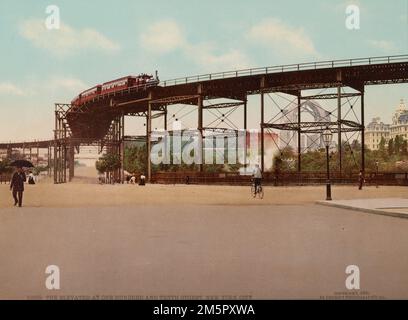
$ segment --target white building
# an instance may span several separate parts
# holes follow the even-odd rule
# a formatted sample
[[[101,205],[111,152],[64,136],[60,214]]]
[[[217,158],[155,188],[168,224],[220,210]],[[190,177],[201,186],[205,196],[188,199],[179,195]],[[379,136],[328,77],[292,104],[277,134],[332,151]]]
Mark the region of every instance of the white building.
[[[387,145],[390,138],[390,125],[388,124],[384,124],[379,117],[372,119],[372,121],[367,126],[365,130],[365,136],[366,146],[371,150],[378,150],[381,142],[382,138],[384,138]]]
[[[406,106],[404,102],[404,100],[401,100],[400,104],[393,116],[392,120],[392,124],[390,127],[390,135],[389,139],[395,139],[397,135],[402,137],[404,140],[408,140],[408,111]]]

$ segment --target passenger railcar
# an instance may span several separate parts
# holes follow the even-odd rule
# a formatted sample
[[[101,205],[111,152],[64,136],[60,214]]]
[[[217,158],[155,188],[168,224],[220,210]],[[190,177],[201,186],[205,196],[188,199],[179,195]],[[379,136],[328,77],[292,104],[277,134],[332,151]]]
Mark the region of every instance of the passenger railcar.
[[[141,89],[158,85],[159,82],[156,71],[156,79],[152,75],[142,74],[138,76],[128,76],[124,77],[104,83],[96,86],[83,92],[73,99],[71,103],[74,106],[80,106],[87,102],[92,100],[98,96],[118,92],[122,90],[133,88],[139,88]]]

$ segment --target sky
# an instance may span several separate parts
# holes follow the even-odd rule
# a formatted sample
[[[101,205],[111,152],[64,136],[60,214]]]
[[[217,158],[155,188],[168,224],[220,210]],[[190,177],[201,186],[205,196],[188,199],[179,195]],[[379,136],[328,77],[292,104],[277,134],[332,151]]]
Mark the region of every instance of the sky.
[[[103,0],[37,1],[0,0],[0,9],[0,141],[19,141],[51,138],[54,122],[54,102],[68,103],[80,92],[95,85],[126,75],[144,73],[153,74],[157,69],[161,80],[198,74],[247,68],[325,60],[406,54],[408,50],[408,0],[362,0],[358,1],[330,0],[284,0],[216,0],[161,0],[149,1],[129,0],[107,1]],[[388,123],[401,98],[408,99],[407,85],[367,87],[366,110],[366,119],[379,116]],[[356,5],[360,10],[360,29],[350,31],[346,26],[346,8],[350,5]],[[45,11],[49,5],[58,6],[60,15],[60,28],[51,30],[45,29],[45,21],[51,15]],[[250,126],[257,128],[258,101],[250,99]],[[129,132],[136,134],[144,130],[140,120],[129,125]]]

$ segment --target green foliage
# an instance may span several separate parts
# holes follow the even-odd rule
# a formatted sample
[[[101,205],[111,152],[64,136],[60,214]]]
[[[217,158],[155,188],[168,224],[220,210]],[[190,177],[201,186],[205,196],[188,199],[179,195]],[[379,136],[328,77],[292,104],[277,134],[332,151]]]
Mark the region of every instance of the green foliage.
[[[147,169],[146,167],[147,159],[147,148],[145,145],[141,147],[126,147],[125,151],[124,168],[127,171],[131,173],[146,173]]]
[[[379,150],[373,151],[367,148],[365,153],[366,167],[366,172],[376,172],[378,162],[378,170],[382,172],[405,172],[408,165],[408,142],[400,136],[395,139],[391,139],[387,149],[385,139],[381,139]],[[358,173],[361,168],[361,143],[355,140],[352,143],[342,142],[343,150],[342,156],[343,172],[346,174]],[[321,172],[325,171],[326,165],[326,149],[310,151],[302,155],[302,172]],[[296,171],[297,155],[292,149],[288,148],[274,158],[274,172],[292,172]],[[330,152],[330,167],[333,172],[338,171],[339,155],[337,151]]]
[[[386,140],[383,137],[379,145],[379,150],[373,151],[366,148],[366,172],[376,172],[378,162],[378,170],[384,172],[400,172],[404,170],[406,161],[408,167],[408,142],[400,136],[388,141],[388,148]],[[346,174],[358,173],[361,168],[361,144],[357,139],[350,143],[343,141],[342,143],[343,151],[342,155],[343,171]],[[125,151],[125,170],[136,173],[146,173],[146,169],[147,150],[146,146],[140,146],[138,147],[127,147]],[[326,149],[310,151],[302,154],[302,172],[324,172],[326,169]],[[297,169],[297,155],[291,147],[287,147],[274,157],[274,162],[273,170],[275,173],[284,172],[295,172]],[[198,165],[191,165],[181,164],[182,165],[171,164],[167,165],[161,164],[152,166],[152,171],[182,172],[197,171]],[[204,165],[204,171],[210,173],[236,172],[240,170],[241,165],[217,165]],[[337,150],[332,150],[330,154],[330,167],[333,172],[338,171],[339,157]],[[98,171],[105,169],[106,164],[100,160],[97,164]]]
[[[13,169],[10,165],[11,161],[7,159],[0,161],[0,174],[7,174],[12,173]]]
[[[391,156],[394,154],[394,139],[390,139],[388,143],[388,155]]]
[[[278,173],[283,172],[288,172],[295,171],[296,169],[296,160],[297,162],[296,156],[292,148],[288,146],[282,150],[280,154],[275,156],[273,163],[273,171],[278,174]]]
[[[121,165],[121,161],[119,156],[116,154],[105,154],[97,161],[95,165],[98,172],[101,173],[112,172],[118,169],[120,169]]]

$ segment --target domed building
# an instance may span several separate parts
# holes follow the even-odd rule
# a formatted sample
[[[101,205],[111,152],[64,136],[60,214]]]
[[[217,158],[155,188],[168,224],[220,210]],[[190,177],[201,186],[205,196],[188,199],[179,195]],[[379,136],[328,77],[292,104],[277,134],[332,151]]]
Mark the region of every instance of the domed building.
[[[399,106],[394,114],[390,128],[390,135],[389,139],[395,139],[396,137],[397,136],[401,136],[403,139],[408,140],[408,111],[405,103],[403,99],[402,99]]]

